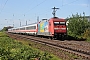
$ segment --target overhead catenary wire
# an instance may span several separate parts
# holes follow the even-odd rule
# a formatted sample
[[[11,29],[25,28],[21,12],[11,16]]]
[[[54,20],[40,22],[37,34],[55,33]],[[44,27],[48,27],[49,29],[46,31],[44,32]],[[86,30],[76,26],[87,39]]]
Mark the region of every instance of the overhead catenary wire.
[[[0,15],[3,10],[8,1],[9,0],[6,0],[0,12]]]
[[[26,13],[27,15],[29,11],[31,11],[45,2],[46,0],[41,1],[43,2],[38,3],[38,4],[27,11],[24,13],[20,15],[23,15],[25,18]]]
[[[38,4],[37,5],[33,7],[25,13],[24,12],[25,16],[29,11],[31,11],[37,7],[45,2],[47,0],[44,0]],[[74,3],[77,1],[79,0],[75,0],[69,3],[65,4],[63,4],[64,3],[63,0],[62,1],[62,7],[61,5],[60,8],[67,5]],[[40,13],[40,15],[42,14],[44,13]],[[48,12],[48,11],[47,10],[47,12]]]
[[[59,7],[61,11],[61,7],[63,7],[76,2],[79,0],[75,0],[66,4],[65,5],[63,0],[62,1],[62,5]],[[42,14],[46,13],[44,12],[45,13],[40,13]],[[46,9],[47,13],[49,10],[47,11]]]
[[[34,9],[45,2],[47,0],[44,0],[32,8],[28,11],[26,13]]]
[[[26,15],[29,11],[31,11],[45,2],[47,0],[43,0],[43,1],[39,3],[35,6],[33,7],[25,13],[24,14],[24,19]]]
[[[63,4],[61,7],[74,3],[78,1],[79,0],[75,0],[66,4]]]
[[[87,7],[89,7],[90,6],[89,1],[90,0],[88,0]]]

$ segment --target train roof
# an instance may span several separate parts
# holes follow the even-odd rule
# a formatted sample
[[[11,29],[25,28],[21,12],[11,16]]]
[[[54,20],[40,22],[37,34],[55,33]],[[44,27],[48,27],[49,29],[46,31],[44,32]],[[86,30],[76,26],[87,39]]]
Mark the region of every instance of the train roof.
[[[50,19],[65,19],[63,18],[53,17]]]
[[[67,21],[63,18],[54,17],[48,20],[59,21],[59,20],[62,21]]]
[[[20,27],[15,27],[10,29],[16,29],[25,27],[36,24],[38,23],[31,23],[33,24],[24,25]]]
[[[53,17],[49,19],[43,19],[40,21],[39,22],[39,23],[42,22],[53,20],[54,21],[60,21],[58,20],[63,21],[67,21],[63,18]]]

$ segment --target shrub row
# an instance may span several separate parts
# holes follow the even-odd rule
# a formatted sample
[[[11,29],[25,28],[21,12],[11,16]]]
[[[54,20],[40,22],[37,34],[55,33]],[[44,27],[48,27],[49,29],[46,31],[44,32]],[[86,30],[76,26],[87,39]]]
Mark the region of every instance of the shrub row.
[[[57,60],[59,59],[50,54],[46,52],[40,52],[39,50],[31,48],[30,46],[23,45],[22,43],[17,41],[10,38],[5,34],[1,32],[0,33],[0,60],[33,60],[37,59],[38,60]]]

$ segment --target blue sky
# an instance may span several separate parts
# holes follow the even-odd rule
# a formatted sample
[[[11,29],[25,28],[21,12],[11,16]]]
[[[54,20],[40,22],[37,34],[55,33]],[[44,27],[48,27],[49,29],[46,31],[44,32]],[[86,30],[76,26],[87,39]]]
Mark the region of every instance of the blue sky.
[[[27,20],[28,24],[33,23],[37,21],[37,16],[39,16],[39,20],[42,20],[40,19],[44,18],[51,19],[49,18],[53,17],[52,12],[54,10],[50,9],[54,7],[54,6],[59,8],[61,9],[57,10],[56,15],[57,16],[60,18],[65,18],[71,16],[73,14],[79,13],[80,14],[81,12],[82,16],[84,11],[87,16],[89,15],[90,17],[90,0],[0,0],[0,29],[4,27],[5,26],[13,26],[14,23],[14,27],[16,27],[20,26],[20,22],[21,20],[21,25],[25,25]]]

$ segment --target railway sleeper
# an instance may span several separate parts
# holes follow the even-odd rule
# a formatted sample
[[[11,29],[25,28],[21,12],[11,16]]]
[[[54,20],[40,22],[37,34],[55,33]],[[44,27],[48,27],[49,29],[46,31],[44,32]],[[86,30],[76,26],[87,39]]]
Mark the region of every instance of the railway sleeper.
[[[83,50],[79,49],[74,48],[76,49],[74,49],[70,47],[61,46],[67,49],[79,52],[90,55],[90,52],[88,51]]]
[[[84,59],[90,59],[89,56],[86,56],[84,54],[82,55],[82,54],[78,53],[79,51],[76,53],[76,52],[71,52],[67,50],[63,50],[64,51],[68,52],[68,53],[71,53],[78,56],[79,57],[80,56],[80,57],[83,57]],[[62,49],[61,49],[62,50]]]
[[[87,59],[85,60],[90,59],[89,56],[86,56],[75,52],[71,53],[78,56],[78,57],[82,57],[82,59]]]
[[[90,59],[90,55],[89,56],[86,56],[83,54],[76,53],[76,52],[80,52],[82,50],[78,49],[78,51],[75,52],[71,52],[67,50],[66,49],[69,49],[69,50],[75,50],[75,49],[71,49],[70,47],[66,47],[62,45],[59,45],[58,47],[61,47],[61,48],[66,48],[65,50],[64,49],[60,49],[67,52],[68,51],[69,53],[72,53],[76,55],[80,56],[87,59]],[[58,46],[54,44],[48,43],[55,46]],[[31,40],[35,40],[35,39],[31,39]],[[38,42],[41,42],[41,41],[38,41]],[[47,45],[49,45],[47,44]],[[43,42],[44,43],[44,42]],[[47,42],[46,43],[47,43]],[[82,52],[83,52],[83,51]]]

